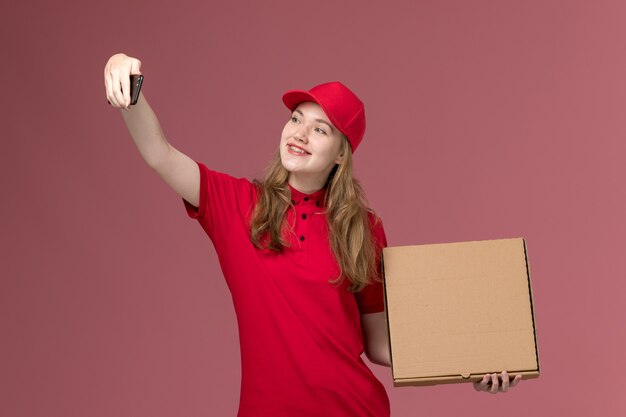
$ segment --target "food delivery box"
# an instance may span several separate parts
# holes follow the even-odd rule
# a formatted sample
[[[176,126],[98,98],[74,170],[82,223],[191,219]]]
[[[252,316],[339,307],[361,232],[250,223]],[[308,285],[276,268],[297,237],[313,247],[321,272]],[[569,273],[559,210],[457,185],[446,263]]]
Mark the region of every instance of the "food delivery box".
[[[389,331],[391,362],[394,386],[421,385],[478,381],[486,374],[507,371],[511,378],[519,372],[523,379],[539,377],[539,364],[534,313],[527,252],[524,238],[503,239],[390,247],[384,248],[381,260],[384,280],[386,317]]]

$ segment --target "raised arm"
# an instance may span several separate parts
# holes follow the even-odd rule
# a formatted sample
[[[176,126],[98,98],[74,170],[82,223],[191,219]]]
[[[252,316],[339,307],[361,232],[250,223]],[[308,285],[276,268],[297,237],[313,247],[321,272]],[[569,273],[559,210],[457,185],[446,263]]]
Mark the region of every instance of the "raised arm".
[[[161,128],[159,121],[144,95],[142,90],[136,105],[130,106],[130,75],[141,74],[140,68],[141,64],[139,60],[123,54],[116,54],[109,59],[105,67],[104,76],[107,98],[112,107],[120,109],[123,118],[134,142],[145,162],[179,195],[191,204],[198,207],[199,199],[200,173],[195,161],[172,146],[167,140]]]

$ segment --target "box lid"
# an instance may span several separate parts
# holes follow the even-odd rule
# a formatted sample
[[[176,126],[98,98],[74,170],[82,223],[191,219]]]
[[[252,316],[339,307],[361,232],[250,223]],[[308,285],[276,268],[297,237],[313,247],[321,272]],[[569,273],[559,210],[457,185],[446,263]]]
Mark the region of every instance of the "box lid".
[[[468,378],[472,375],[482,375],[501,371],[538,373],[538,362],[529,275],[524,238],[504,239],[391,247],[383,248],[383,260],[386,306],[391,346],[392,369],[394,381],[444,380]]]

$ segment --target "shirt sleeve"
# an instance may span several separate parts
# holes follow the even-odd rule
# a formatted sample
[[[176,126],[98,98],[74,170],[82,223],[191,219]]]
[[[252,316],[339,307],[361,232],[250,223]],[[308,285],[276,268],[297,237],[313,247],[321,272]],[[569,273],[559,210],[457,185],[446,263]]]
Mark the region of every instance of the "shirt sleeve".
[[[245,178],[236,178],[224,173],[208,169],[203,163],[196,161],[200,174],[199,206],[195,207],[186,200],[182,199],[188,218],[198,220],[210,238],[214,241],[223,232],[227,231],[234,220],[245,220],[252,201],[253,191],[253,185]]]
[[[380,218],[369,215],[372,222],[372,231],[376,244],[376,269],[377,277],[382,281],[373,281],[359,292],[354,294],[361,314],[375,313],[384,311],[384,290],[382,272],[381,261],[382,249],[387,246],[387,241],[382,222]]]

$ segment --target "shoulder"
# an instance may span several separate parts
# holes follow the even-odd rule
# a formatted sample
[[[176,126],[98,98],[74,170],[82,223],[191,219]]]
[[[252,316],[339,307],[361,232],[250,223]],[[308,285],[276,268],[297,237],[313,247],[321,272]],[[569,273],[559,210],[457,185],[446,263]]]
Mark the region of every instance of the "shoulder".
[[[375,211],[371,209],[367,209],[368,218],[369,218],[370,229],[374,238],[379,246],[383,247],[387,245],[385,233],[382,219]]]
[[[380,225],[381,228],[382,226],[382,220],[380,216],[372,209],[368,208],[369,209],[366,209],[369,220],[370,220],[370,224],[372,227]]]
[[[256,191],[252,182],[247,177],[233,175],[217,170],[208,168],[204,163],[198,163],[201,171],[201,193],[204,193],[204,200],[206,205],[210,209],[214,216],[228,216],[243,210],[247,211],[252,204],[256,201]]]
[[[244,177],[236,176],[220,171],[208,168],[204,163],[198,162],[201,172],[206,178],[206,185],[210,188],[212,187],[216,190],[220,190],[221,188],[228,189],[235,191],[249,191],[254,188],[253,183],[248,178]]]
[[[222,171],[209,168],[202,162],[197,162],[200,168],[200,170],[211,176],[219,178],[222,180],[232,182],[236,182],[249,185],[252,183],[248,178],[239,176],[235,176],[228,173]]]

